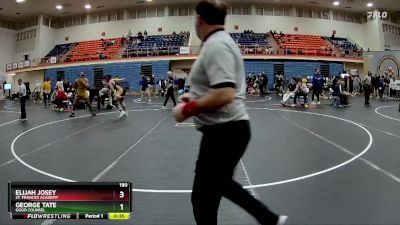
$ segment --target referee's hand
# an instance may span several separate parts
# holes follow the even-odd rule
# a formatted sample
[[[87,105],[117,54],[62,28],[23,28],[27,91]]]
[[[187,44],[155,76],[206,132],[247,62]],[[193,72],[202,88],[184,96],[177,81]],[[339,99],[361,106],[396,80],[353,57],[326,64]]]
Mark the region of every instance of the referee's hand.
[[[186,103],[181,103],[177,105],[173,110],[174,115],[175,119],[178,123],[180,123],[186,120],[187,118],[186,119],[182,113],[183,108],[185,104]]]
[[[185,93],[185,94],[179,97],[179,102],[187,103],[188,102],[191,100],[191,94],[189,93]]]

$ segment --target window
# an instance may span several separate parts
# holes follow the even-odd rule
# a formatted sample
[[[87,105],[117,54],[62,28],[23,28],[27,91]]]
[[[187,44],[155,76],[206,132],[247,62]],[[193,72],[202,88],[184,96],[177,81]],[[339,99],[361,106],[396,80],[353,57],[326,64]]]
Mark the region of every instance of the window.
[[[90,23],[98,23],[99,21],[99,14],[91,14],[90,17]]]
[[[273,14],[273,7],[271,6],[264,6],[264,15],[272,16]]]
[[[350,14],[347,14],[346,17],[346,21],[349,22],[354,22],[354,16]]]
[[[108,13],[104,12],[102,12],[101,14],[100,12],[99,21],[100,22],[107,22],[108,20]]]
[[[322,19],[326,19],[329,20],[330,18],[330,14],[329,10],[324,10],[320,13],[322,14],[321,17]]]
[[[336,13],[334,10],[333,15],[333,20],[339,21],[337,20],[339,20],[339,16],[337,11]]]
[[[179,11],[179,16],[187,16],[188,14],[188,8],[186,7],[182,7],[184,8],[180,8]]]
[[[128,19],[136,19],[137,18],[137,14],[136,9],[132,9],[128,11]]]
[[[72,18],[66,18],[64,21],[64,26],[67,27],[71,27],[72,25]]]
[[[81,16],[80,19],[80,20],[81,23],[79,24],[83,25],[87,24],[87,17],[85,16]]]
[[[160,8],[157,8],[157,17],[163,17],[164,15],[164,10],[161,6]]]
[[[190,8],[190,15],[196,15],[196,11],[195,8]],[[230,14],[230,9],[228,6],[227,12],[228,10],[227,14]]]
[[[346,16],[342,13],[338,13],[338,20],[341,21],[346,21]]]
[[[308,9],[304,9],[303,12],[303,17],[310,18],[312,18],[312,10]]]
[[[304,16],[303,13],[303,9],[299,8],[297,8],[297,17],[303,17]]]
[[[312,10],[312,18],[320,19],[321,17],[321,12],[318,10],[314,10],[316,9]]]
[[[137,18],[146,18],[146,9],[144,8],[140,8],[142,9],[138,9],[137,12]]]
[[[78,17],[74,17],[73,20],[73,24],[74,26],[78,26],[81,25],[81,19],[78,15]]]
[[[240,6],[233,6],[232,9],[233,9],[232,12],[233,15],[241,15],[242,14],[242,10]]]
[[[257,6],[256,9],[256,15],[263,15],[263,8],[259,6]]]
[[[118,11],[116,12],[116,16],[117,18],[115,19],[119,20],[123,20],[124,19],[123,16],[123,11]]]
[[[279,7],[274,7],[273,12],[274,12],[274,16],[283,16],[283,9]]]
[[[179,8],[173,8],[172,11],[172,16],[179,16]]]
[[[244,5],[242,8],[242,14],[245,15],[251,15],[251,10],[250,5]]]
[[[51,25],[50,24],[50,19],[47,17],[43,17],[42,25],[47,26]],[[32,26],[34,24],[33,22]]]

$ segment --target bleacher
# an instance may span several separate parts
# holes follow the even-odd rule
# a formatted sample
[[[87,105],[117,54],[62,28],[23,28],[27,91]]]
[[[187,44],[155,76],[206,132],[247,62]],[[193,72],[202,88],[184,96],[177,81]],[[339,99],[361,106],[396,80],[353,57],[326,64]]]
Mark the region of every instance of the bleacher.
[[[64,55],[66,53],[77,44],[75,43],[67,43],[69,44],[64,44],[56,45],[45,57],[45,58],[56,57]]]
[[[262,46],[267,46],[268,44],[268,42],[267,37],[265,33],[230,33],[231,36],[235,41],[238,45],[251,46],[259,45]]]
[[[283,54],[293,54],[306,55],[329,56],[334,56],[333,52],[325,38],[321,36],[315,35],[308,35],[286,34],[282,35],[278,34],[274,34],[273,36],[280,48],[284,51]]]
[[[362,55],[362,50],[357,47],[356,45],[351,42],[346,38],[334,37],[336,38],[329,37],[325,38],[332,43],[339,51],[342,57],[349,56],[358,56]]]
[[[93,60],[106,59],[111,59],[116,58],[118,50],[122,47],[121,42],[121,38],[116,38],[114,39],[106,39],[90,41],[85,41],[77,43],[70,53],[67,57],[66,62],[89,61]]]
[[[156,35],[152,36],[147,36],[145,40],[144,37],[131,37],[125,50],[123,54],[123,58],[131,57],[144,56],[167,55],[174,55],[179,54],[180,47],[184,46],[185,41],[185,37],[182,35]]]

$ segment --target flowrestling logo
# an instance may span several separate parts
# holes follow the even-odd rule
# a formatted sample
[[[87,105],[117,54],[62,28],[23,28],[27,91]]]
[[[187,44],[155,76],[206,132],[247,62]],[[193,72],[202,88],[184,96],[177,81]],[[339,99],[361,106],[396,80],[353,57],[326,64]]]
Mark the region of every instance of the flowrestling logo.
[[[388,17],[388,12],[386,11],[381,11],[383,12],[379,11],[371,11],[367,12],[367,19],[384,19]]]

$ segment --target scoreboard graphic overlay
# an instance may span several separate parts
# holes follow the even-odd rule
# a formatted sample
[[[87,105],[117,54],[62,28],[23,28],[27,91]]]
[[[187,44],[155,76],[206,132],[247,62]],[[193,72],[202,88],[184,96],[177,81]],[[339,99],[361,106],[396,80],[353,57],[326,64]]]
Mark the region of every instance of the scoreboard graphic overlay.
[[[78,182],[74,183],[46,182],[9,182],[8,186],[9,194],[8,196],[9,200],[8,211],[12,219],[96,219],[125,220],[129,219],[132,211],[132,184],[129,182]]]

